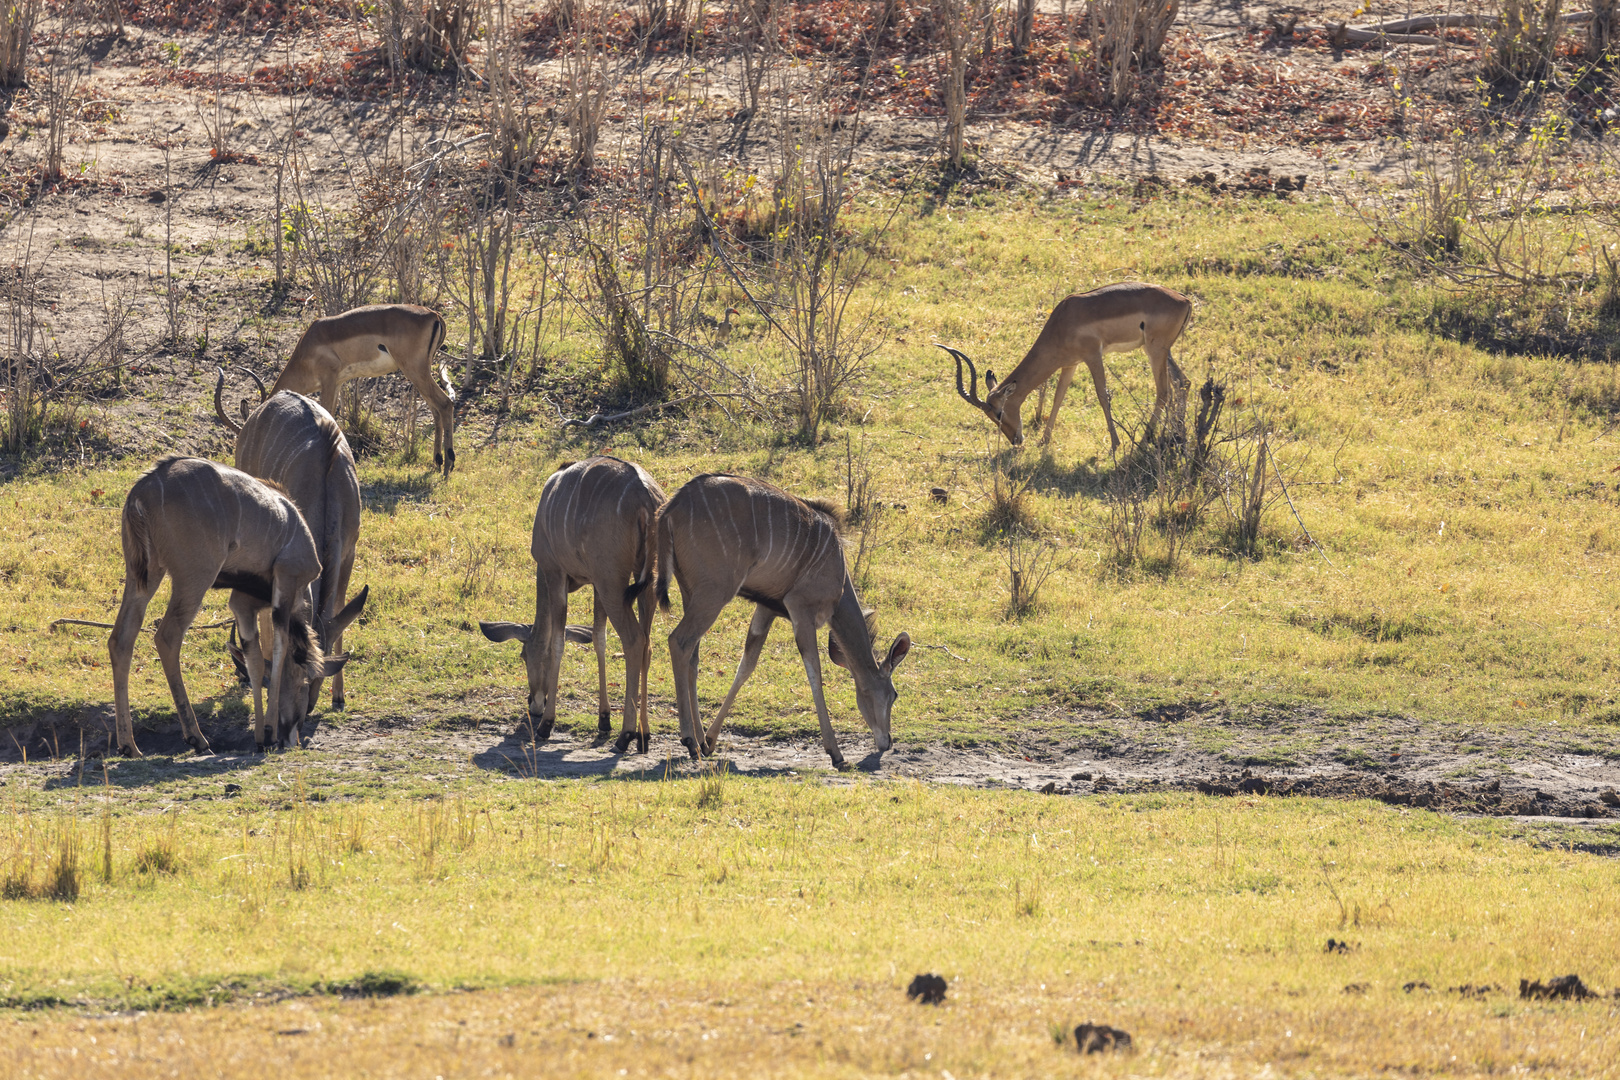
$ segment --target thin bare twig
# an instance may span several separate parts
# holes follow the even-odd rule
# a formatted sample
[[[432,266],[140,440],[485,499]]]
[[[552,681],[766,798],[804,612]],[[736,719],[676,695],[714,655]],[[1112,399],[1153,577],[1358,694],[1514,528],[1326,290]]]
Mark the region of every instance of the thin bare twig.
[[[53,632],[61,625],[80,625],[94,628],[109,629],[114,629],[116,624],[69,618],[58,618],[48,624],[48,631]],[[187,630],[200,630],[224,628],[234,625],[234,618],[219,622],[208,624],[194,624]],[[160,620],[145,628],[149,632],[155,632]]]

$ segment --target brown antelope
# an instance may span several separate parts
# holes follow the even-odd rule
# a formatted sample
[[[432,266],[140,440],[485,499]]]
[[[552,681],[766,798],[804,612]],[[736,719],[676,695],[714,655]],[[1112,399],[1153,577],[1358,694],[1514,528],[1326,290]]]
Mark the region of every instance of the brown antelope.
[[[1185,296],[1161,286],[1128,281],[1065,298],[1053,309],[1033,346],[1019,364],[999,384],[990,368],[985,371],[986,398],[978,398],[978,375],[972,361],[958,350],[939,344],[956,360],[956,387],[962,399],[985,413],[1015,447],[1023,444],[1022,402],[1038,388],[1043,389],[1053,372],[1061,372],[1040,444],[1049,444],[1059,410],[1078,365],[1083,361],[1090,371],[1108,429],[1112,451],[1117,452],[1120,442],[1111,412],[1103,355],[1112,352],[1146,351],[1155,383],[1155,404],[1148,430],[1154,429],[1163,411],[1174,404],[1184,408],[1184,395],[1188,382],[1171,355],[1171,348],[1189,321],[1193,306]],[[971,392],[963,386],[962,367],[965,362],[971,374]]]
[[[659,602],[667,609],[670,576],[679,583],[684,614],[669,639],[682,741],[694,759],[713,751],[722,723],[741,687],[753,671],[773,621],[779,617],[790,619],[817,711],[824,748],[837,768],[845,764],[830,722],[823,694],[817,635],[820,626],[829,625],[829,659],[852,672],[859,708],[880,752],[891,748],[890,719],[896,695],[891,674],[910,650],[910,636],[901,632],[882,661],[875,659],[868,623],[845,566],[838,510],[826,504],[797,498],[763,481],[722,474],[695,476],[658,512],[656,574]],[[698,715],[696,684],[700,640],[727,604],[737,595],[756,604],[741,660],[727,696],[706,733]],[[639,582],[650,577],[646,567]]]
[[[360,522],[361,499],[354,459],[347,440],[329,413],[311,398],[285,390],[271,396],[238,428],[219,406],[218,391],[225,378],[221,370],[216,388],[216,408],[220,421],[237,433],[235,466],[249,475],[278,484],[297,506],[313,536],[321,563],[321,573],[314,586],[313,624],[325,649],[340,654],[345,625],[335,621],[345,607],[354,563]],[[346,707],[342,670],[333,677],[332,704],[336,710]],[[322,683],[316,679],[310,685],[309,710],[315,709]],[[368,587],[360,592],[353,612],[358,615],[368,593]],[[261,641],[269,632],[261,617]]]
[[[611,731],[606,678],[605,622],[611,621],[623,647],[626,665],[623,725],[614,750],[624,753],[633,738],[644,754],[651,744],[646,701],[653,596],[644,592],[651,572],[636,586],[631,583],[650,560],[653,520],[667,496],[642,467],[607,456],[597,456],[561,467],[546,481],[538,504],[532,532],[531,553],[536,565],[536,609],[533,624],[480,621],[480,629],[490,641],[520,640],[528,678],[528,728],[535,743],[547,740],[554,724],[562,652],[565,639],[593,642],[597,654],[599,679],[599,733],[604,736]],[[568,594],[587,584],[594,588],[594,628],[565,627]],[[639,606],[639,618],[632,614],[632,604]]]
[[[200,753],[208,750],[182,681],[179,657],[182,640],[210,588],[231,589],[229,604],[243,642],[253,688],[256,744],[284,743],[307,714],[306,680],[326,677],[341,669],[346,656],[325,656],[308,622],[312,608],[310,587],[322,568],[311,533],[292,501],[281,491],[238,470],[197,458],[166,457],[135,481],[122,509],[121,534],[126,575],[122,600],[108,644],[114,679],[117,740],[122,753],[140,757],[134,738],[128,684],[133,650],[147,606],[166,574],[171,578],[171,596],[156,633],[157,648],[187,743]],[[268,605],[274,631],[267,710],[260,707],[265,663],[258,640],[257,613]],[[345,610],[338,622],[353,616]]]
[[[318,394],[321,405],[330,412],[336,410],[341,385],[349,380],[401,372],[428,403],[436,419],[434,462],[447,476],[455,464],[453,444],[454,392],[438,382],[436,358],[446,332],[442,317],[428,308],[412,305],[375,305],[356,308],[338,315],[315,320],[300,339],[270,393],[286,390],[309,395]]]

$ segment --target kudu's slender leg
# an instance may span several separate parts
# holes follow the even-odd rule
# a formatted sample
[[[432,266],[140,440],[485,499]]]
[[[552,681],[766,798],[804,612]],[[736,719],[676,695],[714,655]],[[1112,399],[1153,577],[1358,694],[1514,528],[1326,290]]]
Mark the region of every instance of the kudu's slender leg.
[[[330,604],[332,610],[327,613],[329,619],[334,617],[346,604],[355,556],[349,555],[342,565]],[[343,669],[339,669],[332,677],[332,689],[331,702],[333,710],[342,711],[346,704]],[[343,633],[339,631],[331,641],[322,641],[323,650],[330,655],[342,654]],[[314,710],[320,687],[320,680],[315,680],[312,687],[310,712]]]
[[[127,575],[120,606],[108,644],[114,683],[116,736],[120,752],[130,757],[142,757],[134,739],[129,694],[129,677],[134,648],[140,634],[146,609],[163,576],[160,572],[154,575],[150,590],[143,590],[140,584]]]
[[[669,637],[671,664],[676,686],[677,704],[680,720],[680,738],[694,760],[701,758],[703,746],[703,729],[699,715],[696,686],[701,639],[714,622],[725,605],[735,594],[735,588],[716,590],[701,597],[692,595],[682,582],[683,616]]]
[[[813,619],[801,611],[792,620],[794,634],[806,672],[818,716],[824,748],[828,754],[834,767],[841,770],[847,766],[838,746],[826,705],[823,691],[817,628]]]
[[[710,723],[705,734],[704,749],[706,754],[713,754],[724,721],[731,710],[739,691],[754,671],[770,629],[776,617],[774,613],[762,605],[756,605],[746,637],[744,650],[730,688],[725,699]]]
[[[611,733],[611,712],[608,692],[607,673],[606,627],[609,616],[601,591],[593,586],[593,624],[592,639],[598,667],[599,693],[598,735],[604,737]],[[628,640],[623,632],[619,632],[622,644]],[[627,645],[625,650],[627,666],[629,662],[629,649]],[[626,701],[630,701],[631,693],[627,687]],[[619,622],[615,619],[615,630],[619,631]]]
[[[625,662],[624,700],[621,731],[614,744],[615,752],[622,753],[626,752],[632,740],[638,737],[639,690],[644,678],[643,669],[647,651],[641,635],[641,628],[633,610],[622,598],[598,593],[598,619],[611,619],[614,630],[620,639]],[[608,712],[603,711],[601,723],[604,735],[609,729]],[[605,640],[605,631],[598,630],[599,640]]]
[[[254,716],[253,732],[257,749],[264,750],[266,729],[264,719],[262,692],[264,688],[266,667],[259,614],[268,610],[244,593],[233,591],[230,596],[229,607],[236,620],[244,664],[247,670],[253,702]]]
[[[566,640],[567,580],[559,575],[547,576],[537,570],[537,616],[533,632],[536,639],[532,646],[541,650],[543,673],[541,690],[542,710],[539,729],[533,729],[534,718],[531,701],[530,720],[532,739],[537,744],[548,740],[555,723],[562,657]]]
[[[198,753],[208,753],[209,746],[199,727],[183,681],[179,659],[184,637],[202,604],[207,588],[196,588],[171,577],[171,597],[155,634],[156,646],[180,721],[183,735],[189,745]]]
[[[650,726],[648,712],[649,683],[652,658],[651,631],[653,615],[655,609],[654,590],[646,587],[637,599],[638,609],[638,625],[642,646],[642,663],[638,691],[639,712],[638,733],[638,750],[645,755],[650,749]]]

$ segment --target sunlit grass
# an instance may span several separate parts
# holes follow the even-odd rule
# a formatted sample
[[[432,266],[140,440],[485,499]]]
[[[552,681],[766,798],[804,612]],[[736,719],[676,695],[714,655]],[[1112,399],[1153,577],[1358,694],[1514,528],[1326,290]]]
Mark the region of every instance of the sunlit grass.
[[[879,609],[880,631],[950,648],[915,650],[897,675],[896,733],[903,739],[998,739],[1032,734],[1029,706],[1045,703],[1129,711],[1155,704],[1310,705],[1341,715],[1396,713],[1444,721],[1551,724],[1606,739],[1616,731],[1610,642],[1617,605],[1606,586],[1620,542],[1607,423],[1620,398],[1614,369],[1565,360],[1491,355],[1429,334],[1435,294],[1367,244],[1359,224],[1320,204],[1181,198],[1082,202],[1006,196],[922,208],[896,228],[875,290],[891,337],[843,421],[866,441],[880,501],[906,505],[887,514],[866,600]],[[696,472],[724,469],[768,477],[806,495],[843,498],[843,438],[813,446],[714,414],[660,419],[598,436],[560,433],[548,408],[525,401],[494,437],[476,414],[463,428],[458,471],[447,483],[391,458],[362,460],[366,502],[355,582],[372,585],[367,620],[348,637],[351,714],[516,722],[524,681],[516,651],[483,641],[478,618],[527,618],[534,608],[529,525],[542,482],[557,463],[602,448],[642,462],[671,492]],[[992,453],[1014,459],[979,414],[957,400],[947,359],[929,342],[949,342],[1005,374],[1062,294],[1130,276],[1189,291],[1200,304],[1178,352],[1188,376],[1226,381],[1236,411],[1269,419],[1295,508],[1323,550],[1310,546],[1285,502],[1267,510],[1258,560],[1237,557],[1219,505],[1203,518],[1171,575],[1114,566],[1105,540],[1106,437],[1089,386],[1075,383],[1049,451],[1026,450],[1014,467],[1037,470],[1027,498],[1032,521],[1060,546],[1059,568],[1023,619],[1009,622],[1006,558],[983,529]],[[10,628],[0,666],[0,714],[17,721],[111,701],[103,631],[42,632],[54,615],[110,619],[121,582],[116,509],[144,460],[12,480],[0,505],[0,623]],[[734,716],[741,731],[810,734],[816,724],[790,635],[778,632]],[[184,658],[201,712],[246,717],[216,633],[194,633]],[[710,635],[698,688],[711,709],[728,686],[749,611],[734,604]],[[1118,415],[1136,425],[1151,400],[1151,378],[1140,354],[1109,356]],[[570,649],[564,671],[564,722],[591,723],[595,658]],[[132,690],[138,719],[173,716],[154,652],[142,641]],[[655,732],[672,732],[663,621],[654,636]],[[735,363],[776,363],[762,328],[745,321],[727,347]],[[860,732],[849,679],[835,672],[830,703],[841,731]],[[196,396],[199,425],[211,407],[203,378],[176,391]],[[578,593],[570,618],[589,622],[589,596]],[[944,507],[926,497],[936,484],[950,492]],[[219,617],[221,594],[199,620]]]

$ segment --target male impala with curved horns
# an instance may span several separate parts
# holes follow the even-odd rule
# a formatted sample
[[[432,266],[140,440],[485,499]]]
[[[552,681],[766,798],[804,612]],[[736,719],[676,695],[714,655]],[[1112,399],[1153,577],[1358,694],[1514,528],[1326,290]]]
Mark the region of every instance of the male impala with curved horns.
[[[340,314],[315,320],[301,337],[270,393],[288,390],[316,397],[327,411],[335,413],[341,384],[354,379],[400,372],[426,400],[436,419],[434,462],[447,476],[455,464],[453,445],[454,393],[437,381],[435,360],[446,333],[443,319],[431,309],[414,305],[374,305],[355,308]]]
[[[1185,296],[1161,286],[1129,281],[1064,298],[1053,310],[1033,346],[1016,368],[999,384],[988,367],[985,373],[986,398],[978,398],[978,375],[972,361],[958,350],[939,345],[957,361],[956,382],[960,397],[985,413],[1015,447],[1023,444],[1022,402],[1055,372],[1061,372],[1040,444],[1049,443],[1059,410],[1078,365],[1083,361],[1090,371],[1107,424],[1112,451],[1117,451],[1120,442],[1111,412],[1103,355],[1110,352],[1128,352],[1140,348],[1147,353],[1155,384],[1155,404],[1148,430],[1155,426],[1166,407],[1184,408],[1184,393],[1189,383],[1171,356],[1171,348],[1191,318],[1192,304]],[[971,392],[963,386],[962,365],[966,363],[971,374]]]

